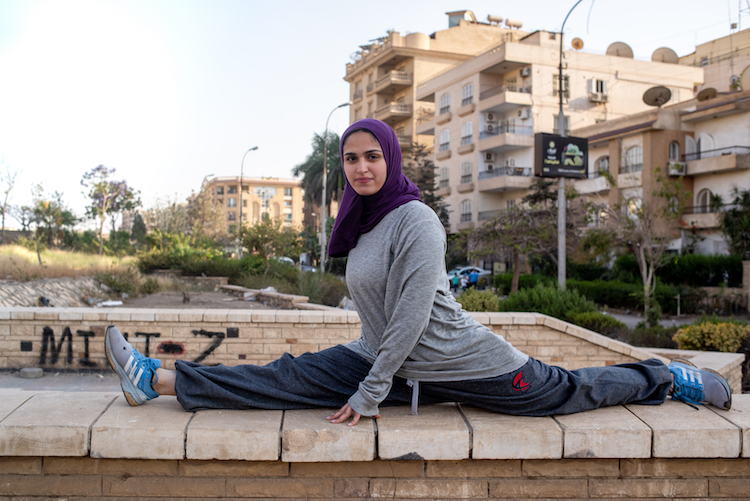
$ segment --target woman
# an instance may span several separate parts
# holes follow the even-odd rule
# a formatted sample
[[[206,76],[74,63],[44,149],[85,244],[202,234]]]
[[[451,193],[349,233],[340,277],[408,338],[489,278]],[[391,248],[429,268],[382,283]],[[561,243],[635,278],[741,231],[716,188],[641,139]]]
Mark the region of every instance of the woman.
[[[185,410],[216,409],[295,409],[317,407],[339,407],[328,419],[355,425],[362,416],[379,417],[379,405],[411,404],[415,413],[417,403],[428,404],[455,400],[502,413],[535,416],[572,413],[605,406],[629,403],[661,404],[672,389],[674,398],[729,409],[731,394],[725,379],[710,372],[698,370],[683,362],[666,365],[655,359],[629,364],[571,371],[546,365],[525,355],[463,311],[450,292],[444,265],[446,233],[434,212],[421,201],[418,188],[401,173],[401,153],[396,134],[386,123],[366,118],[350,126],[342,137],[340,152],[347,184],[329,246],[330,256],[348,256],[346,280],[362,322],[362,338],[351,343],[295,358],[287,354],[265,366],[208,366],[176,360],[175,370],[161,370],[159,361],[141,356],[111,325],[104,339],[109,362],[119,375],[126,398],[132,406],[164,394],[176,395]]]

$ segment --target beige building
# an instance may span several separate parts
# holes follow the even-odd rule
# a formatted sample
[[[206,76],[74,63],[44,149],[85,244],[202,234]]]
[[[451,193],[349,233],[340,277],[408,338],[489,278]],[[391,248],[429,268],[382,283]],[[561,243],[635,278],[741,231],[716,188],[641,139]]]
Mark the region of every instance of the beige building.
[[[704,71],[703,85],[696,86],[695,94],[704,89],[712,88],[720,92],[732,92],[740,90],[750,90],[750,28],[697,46],[694,53],[679,58],[679,64],[697,67],[701,67]]]
[[[506,41],[434,77],[419,83],[416,94],[418,103],[439,103],[436,116],[415,126],[419,137],[432,136],[435,146],[434,159],[439,175],[439,195],[443,195],[451,208],[450,231],[454,232],[474,227],[493,217],[498,212],[520,203],[533,182],[534,150],[534,134],[538,132],[557,133],[559,102],[558,75],[559,34],[539,30],[516,40]],[[693,98],[693,88],[703,80],[702,68],[677,66],[677,60],[661,62],[635,60],[629,47],[621,42],[610,45],[606,55],[591,54],[570,49],[564,51],[563,97],[566,131],[613,120],[649,108],[643,101],[643,93],[653,86],[667,86],[671,91],[673,103]]]
[[[625,198],[637,200],[648,196],[654,191],[653,167],[660,167],[665,175],[682,178],[683,190],[691,193],[678,227],[673,228],[672,250],[679,251],[688,249],[701,254],[724,254],[728,252],[727,243],[719,230],[720,212],[731,201],[733,188],[750,189],[750,90],[746,91],[718,93],[707,98],[703,96],[679,103],[573,131],[578,136],[589,138],[589,170],[606,169],[616,179],[617,187],[611,187],[604,177],[576,182],[576,188],[583,197],[593,202],[603,201],[611,206],[620,202]],[[711,200],[720,195],[723,206],[718,213]],[[594,218],[593,225],[602,224],[601,220]]]
[[[303,198],[303,192],[299,180],[267,177],[257,178],[243,177],[240,188],[240,176],[232,177],[215,177],[206,182],[205,189],[209,191],[216,203],[220,205],[224,214],[228,232],[232,234],[241,218],[244,225],[254,225],[263,218],[269,217],[281,220],[285,226],[302,227],[304,207]]]
[[[358,53],[359,58],[355,63],[347,64],[345,80],[350,83],[350,122],[365,118],[375,118],[390,124],[398,135],[402,149],[407,149],[414,141],[431,144],[431,138],[418,138],[415,129],[416,124],[434,117],[435,103],[417,102],[417,83],[424,81],[498,45],[504,41],[515,41],[526,34],[514,27],[477,22],[472,11],[448,12],[449,28],[431,34],[413,33],[402,36],[397,32],[392,32],[375,43],[363,45]],[[512,26],[521,24],[510,21]]]

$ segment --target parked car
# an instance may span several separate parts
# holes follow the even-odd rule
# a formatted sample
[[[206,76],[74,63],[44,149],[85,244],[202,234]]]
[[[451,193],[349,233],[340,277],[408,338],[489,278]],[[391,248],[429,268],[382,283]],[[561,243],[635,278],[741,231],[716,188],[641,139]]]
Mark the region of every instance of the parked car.
[[[280,262],[291,265],[291,266],[295,266],[295,262],[291,258],[282,256],[278,257],[274,257],[271,259],[274,259]]]
[[[301,264],[297,266],[300,270],[310,272],[318,272],[318,268],[313,266]]]
[[[454,276],[457,275],[460,277],[468,274],[475,270],[479,276],[479,277],[491,275],[491,271],[486,270],[473,266],[467,266],[465,267],[460,267],[454,268],[447,272],[447,278],[450,282]]]

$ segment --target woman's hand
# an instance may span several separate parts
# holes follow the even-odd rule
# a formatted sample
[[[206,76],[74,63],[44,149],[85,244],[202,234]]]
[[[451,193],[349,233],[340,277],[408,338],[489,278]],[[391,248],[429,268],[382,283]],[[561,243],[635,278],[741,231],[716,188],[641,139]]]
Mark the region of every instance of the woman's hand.
[[[333,414],[327,417],[326,419],[334,423],[339,423],[343,422],[351,416],[352,418],[348,426],[353,426],[357,424],[361,417],[359,413],[355,412],[347,402],[343,407]],[[378,414],[373,418],[379,418],[382,416]]]

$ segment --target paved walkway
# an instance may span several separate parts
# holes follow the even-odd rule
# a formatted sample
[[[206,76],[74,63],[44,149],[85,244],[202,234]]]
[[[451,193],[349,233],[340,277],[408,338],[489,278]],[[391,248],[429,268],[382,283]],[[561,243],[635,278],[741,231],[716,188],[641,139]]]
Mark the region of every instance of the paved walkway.
[[[24,391],[57,391],[74,392],[78,391],[97,392],[105,392],[120,391],[119,378],[112,372],[97,374],[83,374],[63,372],[44,372],[44,377],[33,379],[25,379],[20,377],[17,371],[0,371],[0,389],[18,389]]]

